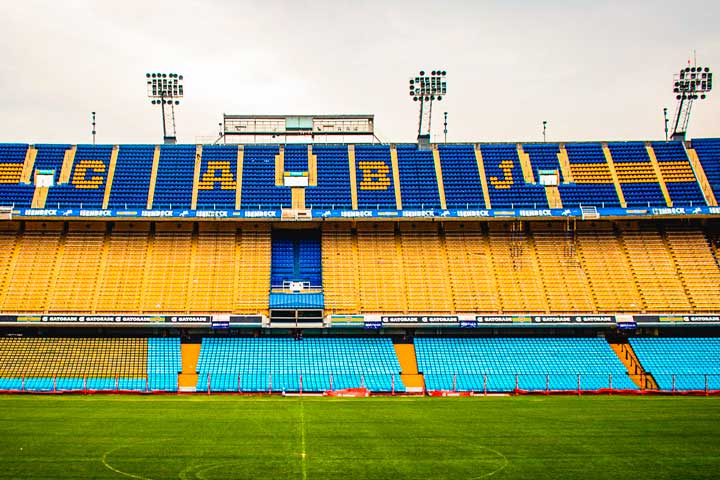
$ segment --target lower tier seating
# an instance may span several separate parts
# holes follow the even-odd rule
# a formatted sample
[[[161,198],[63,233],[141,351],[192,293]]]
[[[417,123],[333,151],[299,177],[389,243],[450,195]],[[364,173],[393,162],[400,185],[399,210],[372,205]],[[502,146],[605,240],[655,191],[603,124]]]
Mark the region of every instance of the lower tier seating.
[[[400,366],[389,338],[310,338],[299,340],[287,338],[205,338],[202,344],[197,370],[199,376],[196,390],[258,392],[298,392],[302,386],[303,391],[324,391],[363,387],[376,392],[405,391],[400,378]]]
[[[645,371],[653,376],[661,390],[720,390],[720,338],[631,338],[630,343]]]
[[[125,390],[138,391],[177,391],[177,375],[181,368],[179,339],[141,338],[0,338],[0,390],[11,391],[71,391],[76,390],[103,391]]]
[[[508,392],[516,389],[544,391],[583,390],[593,390],[605,388],[630,389],[637,388],[628,375],[624,366],[604,338],[416,338],[415,345],[419,372],[424,374],[427,390],[444,390]]]

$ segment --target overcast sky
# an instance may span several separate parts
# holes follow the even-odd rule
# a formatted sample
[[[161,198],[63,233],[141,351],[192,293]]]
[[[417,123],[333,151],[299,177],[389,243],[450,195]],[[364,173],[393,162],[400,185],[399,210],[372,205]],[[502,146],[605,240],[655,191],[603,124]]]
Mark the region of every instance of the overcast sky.
[[[548,120],[548,140],[620,140],[664,138],[662,108],[675,112],[671,76],[683,66],[696,48],[698,64],[720,71],[720,1],[703,0],[691,2],[635,1],[506,0],[384,1],[344,0],[287,1],[209,0],[197,1],[5,0],[0,3],[0,142],[91,143],[90,111],[98,112],[98,143],[159,143],[162,137],[160,111],[147,100],[144,73],[154,71],[179,72],[185,76],[185,100],[176,113],[178,142],[191,143],[214,134],[223,114],[375,114],[377,134],[385,141],[414,141],[417,131],[417,107],[407,95],[407,80],[420,69],[444,68],[448,73],[448,96],[435,109],[434,140],[442,139],[441,111],[449,112],[448,141],[541,141],[541,120]],[[720,136],[720,91],[714,91],[708,100],[696,104],[688,131],[691,137]]]

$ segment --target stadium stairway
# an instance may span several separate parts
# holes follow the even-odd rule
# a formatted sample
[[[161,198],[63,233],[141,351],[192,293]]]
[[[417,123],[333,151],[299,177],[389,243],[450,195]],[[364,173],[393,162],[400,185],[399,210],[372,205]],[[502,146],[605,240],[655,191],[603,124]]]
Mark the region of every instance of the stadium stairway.
[[[178,387],[180,392],[195,392],[198,380],[197,365],[199,360],[201,345],[200,343],[181,343],[182,372],[178,376]]]
[[[608,339],[610,345],[613,351],[626,367],[630,378],[640,389],[651,389],[658,390],[658,385],[652,375],[646,372],[641,364],[627,339]]]
[[[401,379],[406,388],[406,393],[424,393],[424,380],[423,375],[418,373],[418,369],[414,343],[394,343],[394,348],[400,364],[401,370]]]

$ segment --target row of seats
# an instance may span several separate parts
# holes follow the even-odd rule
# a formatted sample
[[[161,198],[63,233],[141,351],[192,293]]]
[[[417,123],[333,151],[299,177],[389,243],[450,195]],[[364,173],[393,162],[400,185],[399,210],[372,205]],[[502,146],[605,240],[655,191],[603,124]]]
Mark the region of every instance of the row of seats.
[[[487,391],[538,390],[595,390],[605,388],[626,389],[631,390],[637,388],[626,372],[625,368],[604,338],[416,338],[415,345],[419,372],[424,374],[426,387],[430,390]]]
[[[198,377],[197,390],[257,392],[280,391],[295,392],[301,389],[305,391],[323,391],[353,388],[364,388],[378,392],[405,391],[400,378],[400,367],[390,338],[309,338],[302,340],[287,338],[204,338],[197,368]]]
[[[604,149],[600,143],[569,143],[564,146],[568,165],[560,166],[561,148],[560,144],[529,144],[520,146],[529,160],[526,173],[516,144],[480,144],[477,156],[473,144],[439,145],[437,163],[433,152],[419,150],[415,144],[396,146],[400,199],[404,208],[439,208],[441,204],[436,163],[441,166],[443,191],[448,208],[486,208],[478,162],[482,163],[491,206],[495,208],[516,207],[548,208],[544,186],[525,182],[528,175],[537,183],[540,170],[557,171],[561,182],[559,192],[563,206],[593,205],[611,207],[620,204]],[[241,148],[231,145],[202,146],[197,196],[199,208],[234,209],[239,195],[241,208],[277,208],[291,206],[290,189],[276,184],[276,162],[281,152],[277,145],[247,145]],[[145,208],[152,190],[154,209],[189,208],[192,202],[197,147],[193,145],[163,145],[158,147],[159,158],[155,179],[153,171],[156,147],[151,145],[120,145],[108,204],[110,208]],[[75,152],[73,167],[67,182],[50,188],[47,206],[100,208],[104,203],[104,194],[109,176],[112,146],[78,145]],[[627,206],[666,206],[666,200],[645,142],[615,142],[606,144]],[[355,145],[354,150],[358,207],[362,209],[395,209],[397,205],[392,155],[389,145]],[[348,145],[314,145],[312,150],[317,159],[317,186],[307,187],[307,206],[315,208],[352,208]],[[684,147],[680,142],[654,142],[649,145],[656,157],[662,177],[673,205],[704,205],[705,201]],[[28,145],[0,144],[0,202],[28,207],[31,199],[12,188],[19,185]],[[70,145],[37,145],[34,170],[54,170],[57,183]],[[720,175],[716,166],[719,148],[714,139],[692,141],[712,187],[720,194]],[[308,145],[286,145],[284,149],[284,172],[309,170]],[[565,179],[564,167],[571,178]]]
[[[473,337],[429,338],[421,337],[414,340],[418,372],[424,375],[426,389],[485,392],[598,390],[605,389],[634,390],[638,388],[604,338]],[[390,338],[314,338],[300,339],[267,337],[263,338],[203,338],[197,370],[197,391],[266,392],[325,391],[364,387],[376,392],[404,392],[400,367]],[[91,390],[178,391],[177,379],[181,368],[180,339],[174,338],[44,338],[0,337],[0,391],[68,391]],[[632,337],[629,343],[646,372],[656,380],[659,390],[720,390],[720,338],[662,338]]]
[[[397,231],[392,224],[362,223],[353,231],[348,224],[329,224],[324,226],[322,240],[325,307],[330,313],[345,314],[382,312],[408,313],[484,312],[491,313],[656,312],[661,313],[714,312],[720,309],[720,270],[710,241],[701,229],[668,227],[663,231],[654,225],[595,223],[579,226],[578,231],[565,231],[562,225],[530,224],[529,229],[519,229],[511,224],[466,222],[462,224],[447,222],[442,230],[434,223],[402,224]]]

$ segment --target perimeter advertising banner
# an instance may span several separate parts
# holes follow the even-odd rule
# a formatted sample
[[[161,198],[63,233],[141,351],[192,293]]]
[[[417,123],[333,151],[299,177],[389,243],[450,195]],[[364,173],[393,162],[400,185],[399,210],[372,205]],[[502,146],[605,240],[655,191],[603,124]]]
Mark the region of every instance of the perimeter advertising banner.
[[[161,315],[135,316],[113,316],[91,315],[86,316],[70,315],[21,315],[19,316],[0,316],[0,322],[39,323],[63,323],[102,324],[112,323],[117,324],[163,324],[167,323],[174,324],[210,324],[212,316],[165,316]]]

